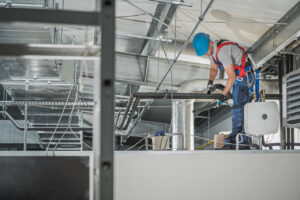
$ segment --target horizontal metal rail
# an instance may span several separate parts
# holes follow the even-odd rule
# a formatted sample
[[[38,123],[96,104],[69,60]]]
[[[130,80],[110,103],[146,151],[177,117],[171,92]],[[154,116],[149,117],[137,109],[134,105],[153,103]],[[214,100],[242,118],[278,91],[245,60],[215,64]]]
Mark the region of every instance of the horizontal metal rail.
[[[10,106],[26,106],[24,105],[33,106],[68,106],[85,106],[89,107],[90,106],[94,106],[94,102],[63,102],[45,101],[0,101],[0,107],[1,105]]]
[[[64,131],[72,129],[74,131],[90,131],[94,128],[92,127],[60,127],[56,128],[56,126],[42,126],[38,127],[28,127],[27,130],[29,131],[33,130],[38,131],[53,131],[55,130],[60,131]],[[8,112],[4,111],[0,111],[0,114],[2,114],[6,115],[9,119],[15,126],[18,130],[24,131],[25,129],[25,128],[19,125]]]
[[[83,60],[99,60],[100,46],[71,45],[67,45],[47,44],[27,44],[5,43],[0,43],[0,55],[4,57],[19,57],[31,59],[47,59],[51,60],[51,59],[55,60],[59,59],[70,60],[78,59]],[[1,9],[0,12],[1,14]]]
[[[2,23],[23,22],[32,23],[55,24],[81,25],[86,26],[99,26],[100,22],[100,16],[98,12],[90,12],[58,10],[41,9],[7,8],[0,8],[0,22]]]

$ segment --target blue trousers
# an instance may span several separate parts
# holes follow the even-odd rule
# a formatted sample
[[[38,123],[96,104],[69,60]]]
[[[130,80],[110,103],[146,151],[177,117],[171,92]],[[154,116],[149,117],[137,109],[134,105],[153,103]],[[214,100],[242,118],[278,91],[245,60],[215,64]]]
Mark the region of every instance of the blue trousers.
[[[244,108],[245,104],[249,102],[249,91],[246,77],[244,77],[242,81],[236,81],[236,82],[233,87],[232,94],[233,98],[232,115],[232,131],[226,139],[225,142],[224,146],[232,145],[233,142],[234,144],[236,143],[235,139],[237,134],[240,133],[244,134]],[[239,137],[239,143],[242,144],[246,144],[248,140],[248,136],[242,135],[244,136]]]

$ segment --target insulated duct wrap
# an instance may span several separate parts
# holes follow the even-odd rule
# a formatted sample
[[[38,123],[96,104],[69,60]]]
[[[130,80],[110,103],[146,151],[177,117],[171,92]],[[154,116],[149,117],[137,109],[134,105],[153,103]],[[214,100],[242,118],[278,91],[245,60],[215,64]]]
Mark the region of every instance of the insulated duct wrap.
[[[194,150],[194,112],[193,114],[194,106],[194,100],[177,100],[172,102],[172,129],[174,134],[179,134],[172,137],[172,150]]]

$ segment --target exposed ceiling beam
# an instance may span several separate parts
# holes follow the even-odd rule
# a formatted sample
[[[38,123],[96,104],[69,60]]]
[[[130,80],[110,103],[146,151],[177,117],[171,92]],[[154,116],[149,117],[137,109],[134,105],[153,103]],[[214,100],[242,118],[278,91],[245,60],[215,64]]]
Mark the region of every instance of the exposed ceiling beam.
[[[169,25],[175,13],[177,6],[178,5],[169,4],[159,3],[156,9],[154,14],[154,18],[153,18],[147,34],[148,37],[152,37],[156,38],[166,34],[167,25]],[[154,56],[156,53],[160,45],[160,41],[155,41],[145,40],[144,44],[142,48],[141,53],[143,55],[149,55]],[[165,23],[164,24],[159,22],[156,18],[157,18],[161,21]]]
[[[42,9],[37,9],[7,8],[0,8],[0,23],[9,23],[18,22],[33,23],[56,24],[81,25],[88,26],[99,26],[100,22],[100,12],[93,12],[71,11],[54,10]]]
[[[171,4],[184,6],[191,7],[194,5],[191,3],[186,3],[182,0],[149,0],[152,1],[162,3]]]
[[[52,59],[56,60],[60,59],[65,60],[99,60],[99,53],[100,49],[99,46],[95,46],[73,45],[65,45],[43,44],[16,44],[2,43],[0,46],[0,56],[5,57],[16,57],[34,59]]]
[[[300,36],[299,23],[300,25],[300,2],[298,2],[291,10],[287,12],[287,14],[278,21],[278,24],[276,24],[263,35],[248,51],[250,55],[251,60],[255,63],[256,67],[260,67],[274,56],[276,55],[287,46],[294,41]],[[282,25],[282,23],[285,24],[287,25]]]

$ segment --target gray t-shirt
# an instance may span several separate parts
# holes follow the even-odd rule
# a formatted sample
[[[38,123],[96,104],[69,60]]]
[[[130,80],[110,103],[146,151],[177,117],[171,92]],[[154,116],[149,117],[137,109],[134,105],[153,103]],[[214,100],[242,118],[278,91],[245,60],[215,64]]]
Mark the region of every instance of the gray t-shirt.
[[[243,52],[237,45],[231,44],[230,45],[226,45],[222,47],[219,51],[218,55],[218,59],[223,65],[225,67],[231,64],[240,66],[243,54]],[[213,55],[215,59],[216,57],[217,45],[218,41],[216,40],[217,41],[213,41]],[[209,56],[210,62],[213,63],[215,63],[214,62],[211,56]]]

